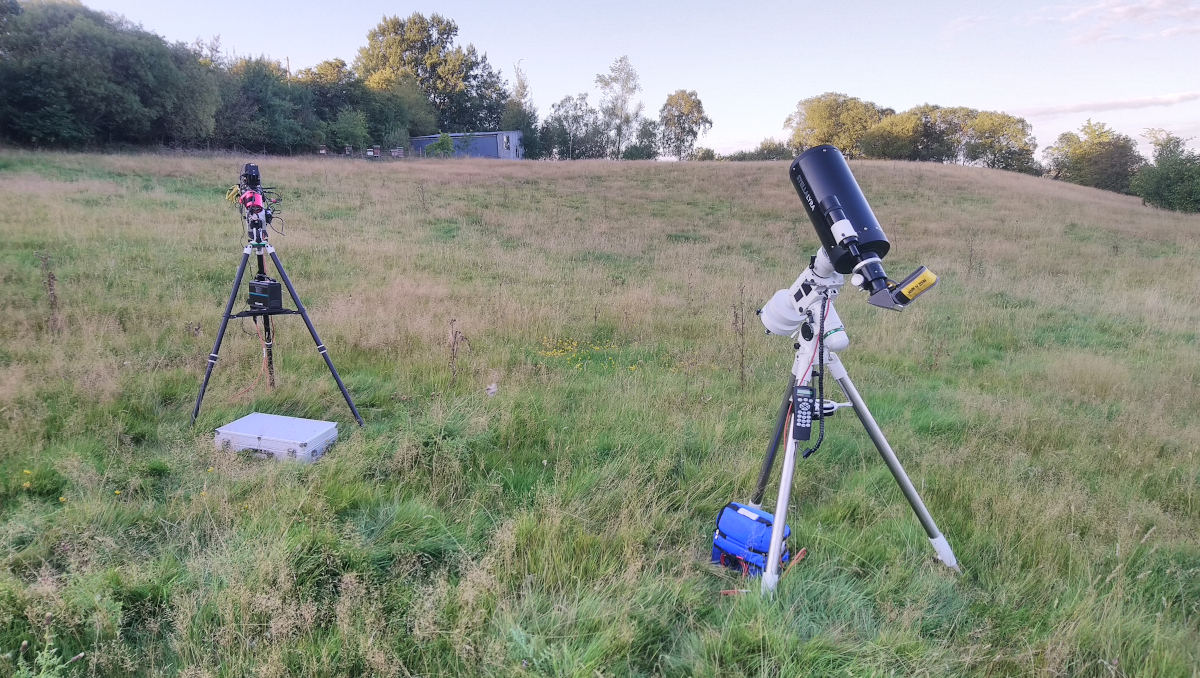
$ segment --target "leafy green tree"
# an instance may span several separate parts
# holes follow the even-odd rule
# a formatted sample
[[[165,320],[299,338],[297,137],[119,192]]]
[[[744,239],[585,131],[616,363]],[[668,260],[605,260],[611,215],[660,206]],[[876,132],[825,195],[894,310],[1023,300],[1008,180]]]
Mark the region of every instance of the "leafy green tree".
[[[499,126],[508,96],[503,80],[472,44],[462,48],[454,43],[459,28],[455,22],[436,13],[428,17],[415,12],[406,19],[386,17],[368,33],[367,45],[360,49],[354,68],[371,89],[385,90],[404,77],[411,77],[428,97],[437,113],[439,127],[449,131],[461,132],[494,129]]]
[[[641,89],[638,74],[632,66],[627,56],[622,56],[612,62],[608,74],[598,74],[595,78],[595,83],[601,90],[601,104],[600,109],[608,136],[608,156],[615,159],[621,158],[625,148],[636,132],[643,110],[643,103],[633,99]]]
[[[967,109],[948,109],[933,105],[925,104],[903,112],[885,116],[865,133],[861,142],[861,149],[866,157],[920,161],[947,162],[961,159],[965,140],[963,132],[968,122],[974,119],[978,112]]]
[[[979,111],[963,107],[947,108],[926,104],[898,114],[886,115],[862,136],[860,148],[866,157],[920,161],[973,163],[993,168],[1039,174],[1040,168],[1032,156],[1037,144],[1031,133],[1031,126],[1023,119],[1000,112]]]
[[[541,158],[543,154],[542,145],[539,135],[537,109],[533,106],[526,73],[517,65],[514,69],[516,83],[507,103],[499,127],[504,130],[520,130],[522,134],[522,143],[524,150],[524,157],[531,159]]]
[[[789,145],[794,152],[798,153],[808,148],[823,144],[835,145],[848,158],[863,156],[860,145],[864,135],[890,111],[880,108],[876,104],[840,93],[828,92],[823,94],[800,101],[795,110],[785,121],[785,126],[791,130]]]
[[[1186,146],[1187,140],[1160,129],[1147,130],[1146,136],[1155,147],[1153,164],[1144,165],[1132,179],[1131,190],[1148,204],[1172,210],[1188,212],[1200,212],[1200,153],[1188,150]]]
[[[548,157],[567,160],[606,157],[606,131],[599,111],[589,105],[586,92],[573,97],[568,96],[552,106],[550,115],[542,126],[540,133]]]
[[[1094,122],[1089,119],[1081,128],[1080,133],[1066,132],[1060,135],[1055,144],[1043,151],[1047,162],[1047,174],[1053,178],[1112,191],[1128,193],[1132,178],[1146,160],[1137,152],[1135,143],[1131,138],[1116,132],[1103,123]]]
[[[691,159],[695,161],[712,161],[717,159],[717,155],[713,149],[705,147],[698,147],[692,152]]]
[[[50,3],[32,3],[15,8],[4,4],[0,26],[0,135],[16,142],[51,145],[188,143],[206,135],[211,129],[216,100],[215,85],[194,62],[195,56],[184,46],[169,47],[162,39],[127,22],[77,5]]]
[[[9,22],[22,12],[21,5],[18,0],[0,0],[0,33],[4,32],[9,25]]]
[[[989,168],[1039,174],[1041,170],[1034,158],[1036,147],[1031,125],[1022,118],[999,112],[984,111],[975,116],[965,127],[966,139],[963,148],[963,158],[969,162],[977,162]]]
[[[636,136],[632,143],[628,145],[622,155],[622,159],[629,160],[651,160],[659,157],[659,146],[660,130],[659,123],[650,119],[641,119]]]
[[[407,146],[411,136],[431,134],[437,131],[436,122],[436,111],[411,78],[400,78],[390,82],[385,89],[367,88],[362,107],[368,118],[368,127],[371,138],[388,147]]]
[[[179,73],[179,84],[170,109],[161,120],[160,127],[166,140],[185,145],[199,145],[211,139],[215,131],[215,116],[221,101],[217,75],[213,69],[202,62],[200,54],[182,43],[170,47],[171,56]]]
[[[328,127],[328,136],[336,146],[350,146],[357,149],[362,149],[370,144],[370,139],[366,114],[360,110],[347,107],[340,110],[335,119]]]
[[[968,129],[980,112],[969,107],[939,107],[926,105],[918,108],[923,116],[927,116],[929,123],[924,126],[922,159],[934,161],[966,163],[965,149],[968,139]]]
[[[680,89],[669,95],[659,113],[659,120],[661,127],[664,150],[681,160],[690,155],[700,135],[712,127],[712,121],[706,116],[703,105],[696,92]]]
[[[222,90],[223,100],[217,115],[217,141],[219,146],[242,148],[247,150],[289,154],[301,149],[311,149],[321,140],[323,126],[313,113],[306,88],[290,88],[286,79],[286,72],[278,62],[260,58],[239,60],[228,70]]]
[[[323,121],[333,121],[340,111],[348,107],[360,108],[366,98],[367,88],[354,71],[341,58],[325,61],[310,69],[301,70],[296,77],[296,83],[309,89],[312,96],[314,113]]]
[[[906,112],[883,118],[864,133],[860,143],[860,148],[864,156],[872,158],[903,160],[918,160],[922,129],[922,118],[914,113]]]

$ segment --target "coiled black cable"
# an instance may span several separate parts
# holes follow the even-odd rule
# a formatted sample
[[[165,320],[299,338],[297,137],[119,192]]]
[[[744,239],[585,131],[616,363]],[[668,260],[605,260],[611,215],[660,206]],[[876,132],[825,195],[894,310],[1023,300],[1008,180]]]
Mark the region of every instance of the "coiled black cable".
[[[824,423],[824,381],[826,354],[825,339],[825,319],[828,313],[829,305],[828,291],[821,293],[825,301],[819,321],[819,331],[817,336],[818,368],[818,396],[815,414],[818,418],[818,437],[814,445],[803,452],[802,458],[806,458],[819,449],[823,441],[825,424]]]

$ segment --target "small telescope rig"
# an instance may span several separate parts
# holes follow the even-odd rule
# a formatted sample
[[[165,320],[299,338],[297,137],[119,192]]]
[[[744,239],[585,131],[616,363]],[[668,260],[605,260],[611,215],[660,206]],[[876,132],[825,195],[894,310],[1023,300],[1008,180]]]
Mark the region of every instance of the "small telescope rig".
[[[250,317],[256,324],[261,317],[263,324],[262,341],[266,368],[270,386],[274,387],[274,330],[271,320],[272,316],[292,314],[300,315],[359,426],[363,426],[364,422],[353,402],[291,281],[288,277],[273,246],[268,243],[268,227],[278,219],[274,214],[274,207],[279,198],[263,197],[272,195],[273,188],[262,186],[259,168],[256,164],[246,163],[238,185],[230,189],[229,198],[239,203],[247,234],[247,241],[224,312],[191,418],[193,425],[199,414],[204,396],[230,319]],[[248,287],[248,310],[234,314],[232,311],[250,255],[256,256],[257,270]],[[265,260],[268,255],[295,305],[295,310],[283,308],[281,284],[266,274]]]
[[[798,444],[811,438],[814,419],[819,424],[817,441],[801,453],[804,459],[817,450],[823,440],[825,419],[842,407],[852,407],[911,506],[931,542],[938,559],[955,571],[960,571],[954,552],[934,521],[849,376],[837,353],[849,347],[849,338],[833,305],[849,273],[851,284],[867,292],[870,304],[899,312],[937,283],[937,276],[923,266],[899,283],[888,279],[881,262],[891,247],[841,153],[833,146],[824,145],[807,150],[791,163],[789,176],[823,245],[791,287],[778,291],[758,313],[769,334],[794,337],[795,357],[776,425],[750,505],[759,509],[783,435],[787,436],[770,542],[761,584],[763,593],[773,592],[779,580],[786,519]],[[824,376],[827,370],[850,401],[839,403],[824,399]]]

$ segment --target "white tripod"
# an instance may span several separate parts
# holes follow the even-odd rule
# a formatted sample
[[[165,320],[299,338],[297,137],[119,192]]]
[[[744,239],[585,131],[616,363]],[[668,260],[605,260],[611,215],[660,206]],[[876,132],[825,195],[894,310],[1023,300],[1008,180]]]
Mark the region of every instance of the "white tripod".
[[[770,333],[793,336],[796,341],[796,354],[775,435],[769,448],[751,505],[760,505],[782,434],[787,436],[769,551],[761,585],[763,593],[773,593],[780,576],[780,560],[798,442],[809,438],[813,416],[819,420],[823,431],[823,419],[841,407],[852,406],[925,530],[938,557],[948,567],[960,572],[953,550],[938,528],[866,405],[836,353],[850,346],[844,327],[834,307],[834,302],[844,282],[844,276],[835,269],[823,247],[809,266],[789,289],[778,291],[761,311],[762,322]],[[828,371],[849,399],[850,403],[834,403],[815,393],[811,385],[815,369]]]

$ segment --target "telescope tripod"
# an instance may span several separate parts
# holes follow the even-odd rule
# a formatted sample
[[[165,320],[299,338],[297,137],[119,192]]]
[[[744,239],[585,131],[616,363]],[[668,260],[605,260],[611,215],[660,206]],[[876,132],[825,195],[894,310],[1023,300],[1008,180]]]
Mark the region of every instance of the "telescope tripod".
[[[802,454],[806,457],[817,449],[824,435],[824,420],[843,407],[852,406],[928,536],[939,560],[957,572],[961,572],[952,549],[940,531],[834,350],[842,350],[850,345],[843,326],[832,304],[842,284],[842,276],[833,272],[826,259],[818,256],[793,287],[791,297],[803,320],[795,326],[796,352],[787,390],[780,407],[775,432],[769,445],[751,502],[752,507],[760,508],[782,437],[787,436],[769,550],[761,585],[763,593],[773,592],[779,580],[784,531],[794,472],[798,442],[809,439],[814,418],[819,423],[820,431],[816,444]],[[836,403],[825,399],[823,382],[826,371],[838,384],[850,403]],[[820,379],[820,393],[815,393],[810,384],[815,377]]]
[[[363,426],[364,422],[339,375],[306,310],[285,271],[274,248],[267,243],[265,228],[252,226],[250,230],[251,239],[244,249],[223,315],[212,351],[209,356],[205,373],[191,418],[193,424],[198,416],[213,368],[216,363],[228,322],[232,318],[250,317],[263,320],[263,330],[262,339],[269,384],[274,388],[273,342],[274,338],[271,317],[277,315],[300,315],[359,426]],[[269,257],[296,306],[295,310],[280,307],[254,308],[234,314],[232,310],[242,283],[249,258],[252,254],[256,256],[257,264],[256,281],[270,281],[265,272],[265,257]]]

